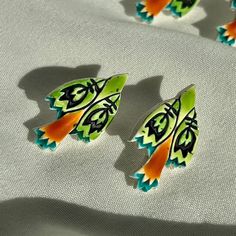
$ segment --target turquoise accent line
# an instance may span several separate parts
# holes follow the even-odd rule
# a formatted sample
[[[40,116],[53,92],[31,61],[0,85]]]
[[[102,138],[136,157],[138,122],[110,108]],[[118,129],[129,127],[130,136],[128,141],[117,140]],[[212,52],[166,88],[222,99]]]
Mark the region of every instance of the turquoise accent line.
[[[149,16],[148,17],[147,12],[141,12],[145,6],[144,5],[143,6],[140,2],[136,4],[136,8],[137,12],[136,15],[142,19],[140,20],[147,22],[147,23],[151,23],[153,20],[153,16]]]
[[[46,97],[45,100],[50,102],[50,109],[52,110],[56,110],[57,112],[57,119],[61,118],[64,114],[64,111],[63,113],[62,108],[56,107],[54,106],[55,100],[54,98],[50,97]]]
[[[88,137],[84,137],[83,135],[83,131],[78,131],[75,129],[69,134],[76,134],[79,140],[84,141],[82,142],[89,143],[90,142],[90,138]]]
[[[44,139],[41,139],[42,135],[43,137],[44,132],[39,129],[35,129],[35,134],[36,132],[37,137],[35,141],[35,145],[36,144],[43,149],[48,149],[48,148],[53,151],[56,149],[56,145],[57,146],[55,141],[51,142],[53,143],[48,144],[48,138]]]
[[[165,9],[171,11],[172,15],[179,17],[183,16],[182,15],[181,12],[177,12],[176,9],[176,7],[171,6],[171,2]]]
[[[234,10],[236,10],[236,0],[232,0],[231,4],[231,8]]]
[[[233,39],[229,41],[228,40],[228,36],[225,36],[224,34],[227,30],[222,27],[223,26],[218,26],[220,27],[217,27],[218,34],[217,41],[218,41],[226,45],[227,45],[231,46],[235,44],[236,40],[235,42],[235,39]]]
[[[186,167],[186,165],[185,161],[181,163],[178,162],[178,158],[176,158],[172,160],[169,158],[165,165],[167,167],[173,166],[174,168],[181,167]]]
[[[136,172],[133,176],[133,178],[137,179],[138,185],[137,183],[137,187],[140,191],[141,190],[145,192],[147,192],[153,188],[159,187],[158,186],[158,181],[159,180],[155,179],[152,184],[149,184],[149,180],[148,180],[144,182],[143,183],[143,179],[145,175],[143,174],[141,174],[137,172],[137,174]]]
[[[155,150],[155,146],[154,148],[151,143],[145,144],[143,142],[143,136],[139,137],[135,137],[135,140],[138,144],[139,148],[143,148],[141,149],[145,148],[147,149],[149,157],[152,155]]]

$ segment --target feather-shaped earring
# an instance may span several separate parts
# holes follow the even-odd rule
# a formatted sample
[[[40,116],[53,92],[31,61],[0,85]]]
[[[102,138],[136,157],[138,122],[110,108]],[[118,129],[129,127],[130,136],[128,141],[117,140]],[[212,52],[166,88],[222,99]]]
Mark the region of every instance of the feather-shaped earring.
[[[137,188],[146,192],[153,188],[157,188],[158,187],[162,171],[165,166],[174,168],[177,167],[185,167],[191,160],[196,147],[199,132],[195,107],[195,86],[191,85],[182,92],[178,94],[175,98],[169,100],[162,103],[152,112],[146,117],[143,123],[131,141],[137,143],[139,149],[147,148],[149,159],[144,166],[135,173],[132,177],[137,179]]]
[[[218,34],[217,41],[218,41],[226,45],[233,46],[231,47],[236,47],[236,19],[235,21],[228,23],[224,25],[220,26],[217,27]],[[232,0],[231,3],[231,9],[236,10],[236,0]]]
[[[144,0],[146,1],[141,1],[136,4],[137,16],[141,18],[141,20],[147,22],[147,23],[151,23],[153,21],[154,17],[158,15],[161,11],[165,9],[170,10],[173,15],[179,17],[186,15],[190,10],[191,12],[192,8],[198,4],[200,0]]]
[[[121,93],[127,79],[127,74],[122,74],[113,76],[107,79],[89,78],[74,80],[59,87],[50,93],[46,98],[50,103],[50,108],[57,111],[57,120],[50,124],[40,127],[35,130],[37,137],[35,143],[44,149],[50,148],[49,149],[54,150],[61,141],[69,134],[76,134],[80,140],[87,142],[94,140],[100,136],[102,132],[106,129],[113,119],[116,114],[120,103]]]

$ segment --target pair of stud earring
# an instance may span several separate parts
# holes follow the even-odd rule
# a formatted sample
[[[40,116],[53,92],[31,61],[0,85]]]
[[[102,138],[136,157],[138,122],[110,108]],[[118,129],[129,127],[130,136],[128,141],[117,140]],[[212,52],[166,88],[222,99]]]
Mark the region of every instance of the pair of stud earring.
[[[136,6],[137,16],[143,21],[149,23],[151,23],[154,19],[161,11],[165,9],[170,11],[174,16],[178,17],[182,17],[191,11],[200,1],[201,0],[144,0],[142,1],[137,3]],[[234,21],[218,27],[217,28],[218,34],[217,41],[229,46],[236,47],[236,20]],[[231,0],[230,5],[232,10],[236,10],[236,0]]]
[[[69,134],[76,134],[79,140],[89,142],[96,139],[104,132],[115,116],[119,106],[121,97],[121,93],[128,77],[128,74],[119,74],[111,77],[107,79],[93,78],[78,79],[65,84],[52,91],[46,98],[50,103],[50,108],[57,111],[57,120],[52,123],[36,129],[36,144],[45,149],[55,150],[58,144]],[[177,167],[184,167],[191,161],[196,145],[199,134],[195,106],[195,86],[191,85],[178,94],[176,97],[161,103],[153,109],[151,113],[146,117],[131,141],[136,142],[139,149],[146,149],[148,153],[149,158],[143,167],[136,172],[133,176],[137,181],[137,188],[146,192],[158,186],[162,170],[165,166],[174,168]]]

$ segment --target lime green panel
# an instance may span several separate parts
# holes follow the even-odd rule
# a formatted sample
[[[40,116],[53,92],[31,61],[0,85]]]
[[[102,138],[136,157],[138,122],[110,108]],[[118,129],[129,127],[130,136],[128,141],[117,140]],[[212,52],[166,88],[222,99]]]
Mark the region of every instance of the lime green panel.
[[[65,113],[70,112],[77,110],[83,109],[90,105],[96,98],[101,92],[104,87],[106,83],[106,80],[102,79],[90,78],[86,78],[88,79],[81,79],[70,82],[61,86],[48,95],[48,99],[52,101],[51,107],[55,109],[61,109],[61,111]]]
[[[191,85],[188,87],[179,94],[180,97],[181,107],[180,113],[178,119],[178,124],[182,121],[187,114],[195,107],[195,100],[196,96],[195,85]]]
[[[119,94],[112,95],[101,100],[94,104],[86,111],[75,130],[73,133],[78,133],[80,139],[89,141],[94,140],[100,136],[108,126],[111,122],[116,114],[117,111],[120,103],[120,94],[118,93]]]
[[[127,80],[128,76],[127,74],[121,74],[110,77],[106,82],[106,85],[102,91],[102,93],[100,93],[97,99],[98,100],[100,100],[106,97],[116,93],[121,93],[125,84]]]
[[[180,109],[180,100],[178,99],[173,99],[166,102],[161,105],[156,109],[147,117],[142,125],[133,139],[133,141],[135,141],[139,140],[139,145],[142,149],[143,147],[150,148],[148,149],[156,147],[166,139],[173,132],[176,125]],[[140,138],[138,137],[142,137],[142,141]],[[154,151],[153,149],[151,152]]]
[[[191,160],[195,150],[198,138],[199,131],[196,117],[196,113],[195,109],[191,109],[193,110],[187,115],[186,116],[179,126],[175,132],[171,150],[169,161],[169,163],[171,162],[176,166],[186,166]]]
[[[175,15],[179,17],[181,17],[185,15],[191,11],[200,1],[201,0],[172,0],[172,1],[167,8],[168,9]]]

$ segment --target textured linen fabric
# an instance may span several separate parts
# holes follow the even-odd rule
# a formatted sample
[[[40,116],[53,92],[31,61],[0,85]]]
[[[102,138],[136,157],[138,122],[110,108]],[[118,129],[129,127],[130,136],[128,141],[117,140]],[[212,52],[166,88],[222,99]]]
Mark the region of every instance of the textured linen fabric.
[[[236,147],[235,142],[236,102],[236,50],[202,37],[215,38],[215,26],[232,20],[233,16],[226,1],[211,0],[203,1],[193,12],[179,21],[164,14],[151,25],[142,24],[133,18],[135,1],[97,0],[52,0],[48,1],[38,0],[1,0],[0,16],[0,162],[0,235],[174,235],[178,233],[182,235],[236,235],[236,169],[235,159]],[[135,145],[127,142],[134,126],[140,117],[156,103],[175,96],[178,92],[192,83],[196,84],[197,92],[196,108],[198,115],[200,134],[198,146],[195,156],[188,168],[174,170],[164,169],[158,190],[144,193],[133,188],[134,181],[128,177],[143,164],[146,152],[137,150]],[[129,72],[129,78],[123,92],[120,108],[117,115],[105,134],[95,142],[88,144],[76,141],[73,137],[67,137],[54,152],[40,150],[33,142],[34,138],[33,128],[52,121],[55,117],[55,112],[49,110],[44,98],[50,91],[59,85],[73,79],[92,76],[107,77],[111,75]]]

